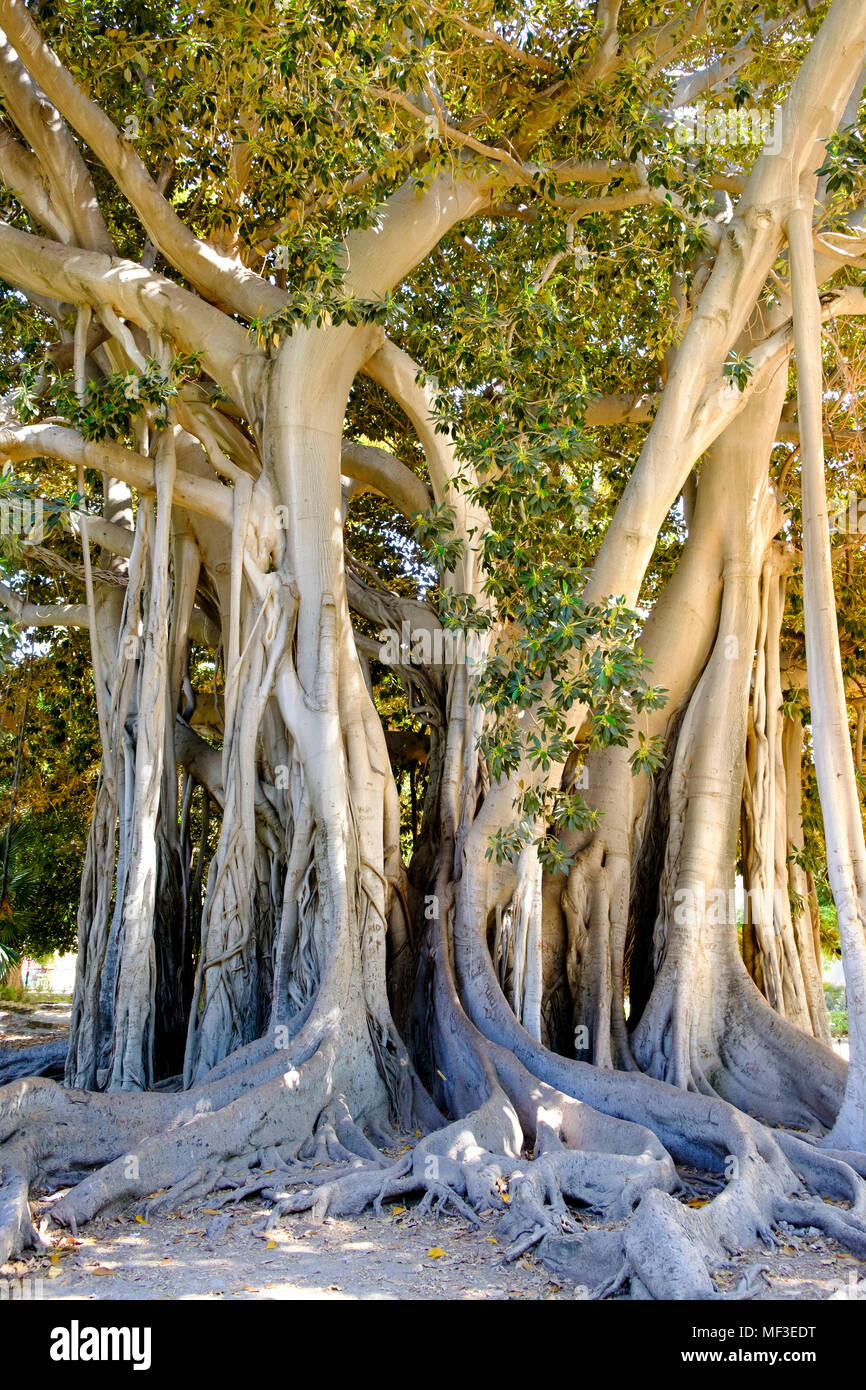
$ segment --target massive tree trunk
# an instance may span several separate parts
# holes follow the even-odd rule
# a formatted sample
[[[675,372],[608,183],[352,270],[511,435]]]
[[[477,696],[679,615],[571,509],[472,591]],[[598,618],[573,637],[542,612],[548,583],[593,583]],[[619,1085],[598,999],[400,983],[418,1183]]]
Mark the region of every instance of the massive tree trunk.
[[[90,534],[124,563],[124,592],[90,580],[81,622],[91,629],[103,754],[80,896],[78,973],[65,1087],[28,1078],[0,1091],[0,1262],[35,1240],[27,1203],[31,1184],[77,1180],[51,1214],[73,1228],[101,1211],[137,1202],[168,1209],[216,1189],[272,1196],[276,1211],[350,1212],[411,1192],[467,1215],[495,1211],[511,1257],[537,1244],[550,1264],[604,1295],[629,1282],[635,1296],[712,1297],[714,1270],[784,1220],[818,1226],[865,1255],[866,864],[835,633],[821,472],[820,317],[863,311],[863,294],[848,288],[817,302],[809,226],[797,208],[821,142],[832,135],[866,55],[866,26],[855,0],[835,0],[786,102],[781,149],[760,156],[695,300],[654,420],[582,594],[585,607],[621,595],[634,606],[668,510],[687,486],[694,494],[682,556],[647,618],[641,644],[669,698],[640,728],[666,740],[666,764],[651,780],[630,769],[638,735],[586,757],[587,794],[600,826],[562,836],[575,861],[565,880],[546,871],[539,853],[543,811],[517,855],[498,863],[490,838],[509,830],[522,792],[555,793],[569,780],[567,759],[534,762],[525,746],[512,773],[496,778],[478,746],[491,714],[478,695],[476,656],[507,654],[519,634],[491,600],[479,479],[438,416],[435,383],[372,322],[324,304],[317,323],[301,324],[281,288],[191,234],[113,129],[41,45],[19,0],[0,8],[33,77],[114,177],[165,260],[192,289],[113,256],[98,226],[69,247],[0,226],[0,273],[9,283],[76,308],[75,375],[86,377],[91,309],[100,320],[117,360],[143,371],[142,345],[165,366],[166,348],[196,353],[213,397],[196,381],[138,426],[135,448],[89,439],[53,420],[5,427],[0,442],[8,459],[52,456],[135,489],[135,519],[107,505]],[[344,477],[375,489],[410,516],[430,504],[425,482],[396,458],[342,445],[350,391],[363,372],[415,428],[434,496],[461,547],[438,576],[442,589],[471,601],[486,625],[471,658],[398,665],[409,692],[422,692],[431,739],[428,788],[412,863],[402,860],[399,794],[369,676],[370,639],[352,618],[407,618],[443,635],[430,607],[366,586],[345,545]],[[830,1049],[804,889],[788,850],[799,845],[802,732],[783,720],[779,647],[790,558],[770,467],[796,334],[803,441],[807,653],[818,774],[853,1017],[851,1070]],[[404,186],[344,246],[344,285],[360,300],[380,301],[460,221],[489,209],[505,174],[481,147],[422,191]],[[209,742],[188,672],[191,644],[211,646],[224,678],[208,712]],[[755,307],[788,227],[795,309]],[[740,827],[749,901],[743,960],[732,901]],[[676,1200],[690,1189],[679,1166],[712,1172],[714,1199],[699,1210]],[[567,1202],[587,1204],[610,1219],[590,1240],[576,1234]],[[723,372],[730,351],[749,352],[752,374],[740,386]],[[591,708],[568,710],[573,752]],[[200,841],[193,869],[192,810],[200,787]],[[570,654],[575,673],[587,671],[592,641]],[[216,849],[205,866],[211,817],[219,820]],[[408,1151],[396,1162],[382,1151],[407,1139]],[[520,717],[541,722],[543,698]]]

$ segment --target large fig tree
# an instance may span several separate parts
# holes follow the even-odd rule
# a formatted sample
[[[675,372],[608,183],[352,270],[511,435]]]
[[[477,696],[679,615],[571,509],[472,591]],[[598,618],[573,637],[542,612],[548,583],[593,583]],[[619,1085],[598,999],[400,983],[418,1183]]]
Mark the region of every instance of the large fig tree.
[[[857,511],[865,150],[858,125],[866,52],[863,3],[490,0],[121,4],[108,0],[0,0],[0,154],[4,499],[52,522],[5,538],[3,604],[30,657],[60,629],[81,629],[89,643],[101,755],[78,912],[78,964],[65,1083],[25,1076],[0,1091],[0,1262],[35,1239],[27,1200],[35,1186],[73,1184],[51,1211],[69,1227],[135,1201],[167,1209],[216,1190],[270,1195],[279,1212],[348,1213],[413,1192],[471,1217],[494,1210],[512,1255],[531,1247],[599,1293],[705,1298],[731,1249],[747,1249],[781,1220],[819,1227],[866,1255],[866,853],[857,778],[863,739],[856,533],[835,523]],[[822,988],[817,895],[824,864],[838,914],[850,1016],[850,1065],[832,1051]],[[576,1234],[569,1203],[604,1213],[591,1238]],[[834,582],[852,603],[838,620]]]

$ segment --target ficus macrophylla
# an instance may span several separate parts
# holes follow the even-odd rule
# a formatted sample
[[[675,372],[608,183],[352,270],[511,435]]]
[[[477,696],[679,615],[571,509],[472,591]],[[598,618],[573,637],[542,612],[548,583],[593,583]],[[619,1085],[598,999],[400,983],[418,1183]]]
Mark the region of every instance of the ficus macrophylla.
[[[511,1258],[536,1245],[585,1290],[711,1298],[716,1268],[782,1220],[817,1226],[863,1253],[863,1079],[866,1075],[860,823],[828,549],[812,544],[827,509],[822,473],[821,328],[840,357],[830,396],[846,428],[857,411],[858,320],[866,298],[845,272],[860,261],[856,119],[866,35],[860,0],[833,0],[825,15],[745,16],[730,28],[728,7],[635,3],[574,7],[438,6],[423,17],[391,3],[233,11],[221,4],[167,6],[100,36],[0,0],[0,171],[8,219],[0,226],[0,272],[11,327],[0,450],[29,483],[46,457],[102,496],[83,523],[81,559],[34,557],[84,590],[77,603],[33,603],[14,571],[2,599],[15,626],[88,630],[102,759],[81,883],[78,966],[65,1085],[27,1078],[0,1092],[0,1263],[32,1240],[30,1184],[88,1168],[51,1214],[72,1227],[117,1204],[169,1209],[223,1185],[320,1218],[416,1193],[473,1219],[492,1210]],[[804,813],[804,711],[791,705],[805,629],[806,661],[828,699],[811,724],[830,871],[854,1010],[849,1071],[828,1043],[807,876],[821,837]],[[747,106],[753,81],[774,113],[770,139],[731,141],[728,114]],[[724,1173],[725,1193],[700,1207],[678,1201],[677,1163]],[[687,143],[675,131],[697,94],[726,113]],[[573,1229],[567,1199],[605,1213],[591,1241]],[[800,430],[803,486],[776,447]],[[795,343],[800,418],[784,413]],[[830,813],[833,768],[846,778],[844,808]],[[731,901],[738,861],[744,878],[745,921]],[[798,526],[809,536],[799,589]]]

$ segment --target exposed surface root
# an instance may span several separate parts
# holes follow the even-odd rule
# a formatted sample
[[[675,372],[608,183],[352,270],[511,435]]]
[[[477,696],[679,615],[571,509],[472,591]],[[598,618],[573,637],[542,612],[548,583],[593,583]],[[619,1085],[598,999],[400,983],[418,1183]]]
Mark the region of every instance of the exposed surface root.
[[[0,1091],[0,1166],[3,1198],[0,1250],[4,1261],[32,1242],[33,1233],[23,1215],[28,1190],[38,1184],[62,1185],[87,1173],[52,1209],[52,1217],[74,1230],[97,1213],[151,1198],[167,1210],[196,1194],[208,1192],[227,1174],[245,1168],[259,1147],[280,1144],[288,1134],[309,1135],[322,1109],[331,1077],[339,1072],[333,1040],[327,1038],[299,1067],[283,1052],[280,1075],[247,1088],[237,1083],[226,1097],[226,1081],[188,1093],[95,1093],[67,1090],[44,1078],[19,1081]]]
[[[773,1241],[778,1222],[818,1227],[861,1257],[866,1256],[866,1188],[863,1155],[830,1152],[798,1135],[768,1129],[718,1099],[686,1093],[638,1074],[606,1072],[549,1053],[515,1024],[489,1030],[511,1032],[506,1046],[478,1033],[452,997],[448,1069],[455,1076],[457,1052],[473,1060],[461,1093],[466,1115],[409,1142],[388,1132],[379,1092],[371,1091],[366,1106],[348,1102],[357,1079],[339,1065],[340,1049],[326,1032],[312,1052],[308,1030],[297,1038],[307,1056],[258,1052],[245,1073],[226,1068],[190,1092],[103,1094],[68,1091],[43,1078],[20,1081],[0,1091],[0,1255],[3,1261],[40,1240],[30,1218],[29,1194],[34,1185],[60,1185],[88,1173],[51,1208],[52,1218],[74,1230],[100,1212],[132,1207],[144,1214],[172,1210],[208,1195],[216,1208],[235,1206],[253,1196],[273,1203],[268,1230],[286,1215],[307,1211],[317,1223],[327,1216],[354,1216],[387,1202],[418,1198],[417,1216],[452,1211],[471,1224],[492,1220],[507,1264],[532,1249],[556,1278],[578,1285],[585,1296],[690,1299],[752,1296],[757,1267],[732,1295],[719,1292],[713,1275],[729,1266],[730,1254]],[[585,1231],[576,1213],[582,1208],[601,1217],[604,1224]],[[705,1170],[684,1181],[674,1161]],[[816,1192],[845,1205],[827,1205]],[[450,1107],[458,1093],[448,1082]]]
[[[67,1039],[63,1039],[16,1051],[4,1050],[0,1057],[0,1086],[21,1078],[37,1076],[47,1076],[53,1079],[62,1079],[68,1047]]]
[[[0,1153],[0,1266],[24,1248],[37,1245],[38,1239],[32,1224],[28,1199],[31,1176],[34,1170],[34,1157],[31,1144],[21,1141],[4,1145]]]
[[[852,1165],[795,1135],[771,1130],[719,1098],[685,1091],[637,1073],[607,1071],[551,1053],[523,1030],[503,1000],[482,952],[467,944],[465,981],[471,984],[472,1015],[492,1062],[510,1095],[529,1078],[541,1096],[545,1085],[558,1095],[582,1102],[590,1114],[601,1111],[606,1125],[627,1121],[636,1129],[650,1130],[661,1151],[675,1162],[721,1176],[725,1187],[702,1205],[686,1205],[671,1195],[674,1184],[663,1181],[658,1167],[634,1193],[633,1212],[622,1228],[578,1236],[552,1232],[549,1222],[538,1220],[536,1231],[545,1230],[538,1254],[559,1276],[572,1278],[597,1298],[629,1285],[633,1296],[667,1299],[717,1297],[713,1273],[724,1266],[732,1252],[751,1249],[758,1241],[773,1243],[773,1226],[783,1219],[828,1229],[815,1216],[816,1210],[826,1216],[835,1236],[856,1254],[866,1233],[862,1207],[866,1186]],[[851,1210],[828,1207],[816,1195],[849,1201]],[[620,1153],[629,1151],[622,1132],[610,1146]],[[527,1130],[532,1126],[524,1107],[520,1117]]]

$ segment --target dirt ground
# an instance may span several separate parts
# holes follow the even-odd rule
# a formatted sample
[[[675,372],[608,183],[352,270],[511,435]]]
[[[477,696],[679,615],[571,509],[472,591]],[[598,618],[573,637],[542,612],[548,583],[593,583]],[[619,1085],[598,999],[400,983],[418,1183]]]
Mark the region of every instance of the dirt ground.
[[[19,1003],[0,1000],[0,1055],[5,1050],[21,1050],[54,1041],[67,1036],[71,1008],[67,1001],[47,999],[36,1002]]]
[[[315,1225],[303,1217],[286,1218],[273,1233],[263,1231],[270,1208],[253,1199],[234,1208],[217,1211],[202,1204],[147,1221],[129,1214],[92,1222],[76,1239],[48,1223],[52,1250],[2,1267],[0,1281],[19,1280],[32,1295],[53,1300],[243,1300],[247,1299],[524,1300],[575,1299],[574,1288],[558,1285],[531,1255],[506,1266],[492,1215],[477,1229],[458,1217],[416,1217],[412,1206],[391,1205],[382,1217],[339,1218]],[[776,1249],[751,1251],[733,1261],[735,1268],[720,1277],[731,1290],[754,1264],[764,1267],[753,1296],[758,1300],[866,1299],[866,1261],[858,1261],[813,1228],[805,1232],[782,1229]],[[61,1004],[15,1006],[0,1002],[0,1048],[38,1045],[63,1035],[69,1011]],[[37,1221],[48,1215],[56,1193],[37,1203]],[[577,1220],[589,1227],[595,1218],[579,1214]]]

